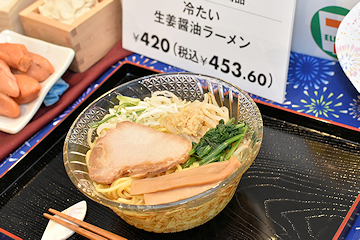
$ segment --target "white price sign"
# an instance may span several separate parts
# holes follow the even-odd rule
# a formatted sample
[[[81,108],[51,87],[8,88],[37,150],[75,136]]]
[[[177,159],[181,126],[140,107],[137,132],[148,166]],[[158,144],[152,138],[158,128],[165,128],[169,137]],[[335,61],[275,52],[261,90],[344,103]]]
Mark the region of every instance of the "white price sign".
[[[296,0],[173,0],[169,1],[157,0],[123,0],[123,47],[132,51],[191,72],[211,75],[227,81],[250,93],[281,103],[284,101],[295,10]]]

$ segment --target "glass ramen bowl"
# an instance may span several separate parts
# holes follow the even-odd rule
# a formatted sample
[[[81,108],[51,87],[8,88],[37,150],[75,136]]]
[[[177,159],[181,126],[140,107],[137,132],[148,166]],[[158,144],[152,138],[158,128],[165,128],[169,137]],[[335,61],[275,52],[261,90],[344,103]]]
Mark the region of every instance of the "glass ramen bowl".
[[[259,151],[262,142],[263,132],[263,122],[258,108],[252,99],[243,91],[237,87],[223,80],[208,76],[188,73],[180,73],[170,74],[157,74],[133,80],[117,87],[104,94],[84,109],[71,126],[64,143],[64,164],[69,178],[80,191],[92,200],[108,207],[129,224],[147,231],[160,233],[179,232],[201,225],[212,219],[223,210],[232,198],[243,174],[253,162]],[[122,95],[139,98],[150,97],[151,93],[160,90],[167,90],[182,98],[190,101],[203,100],[204,94],[209,92],[214,95],[219,105],[228,107],[231,116],[240,121],[245,121],[248,126],[247,137],[250,143],[248,150],[239,160],[243,163],[233,174],[216,186],[193,197],[170,203],[158,205],[133,205],[121,203],[111,200],[95,190],[93,183],[88,174],[85,155],[89,148],[87,141],[87,136],[90,124],[101,120],[108,110],[118,104],[117,95]]]

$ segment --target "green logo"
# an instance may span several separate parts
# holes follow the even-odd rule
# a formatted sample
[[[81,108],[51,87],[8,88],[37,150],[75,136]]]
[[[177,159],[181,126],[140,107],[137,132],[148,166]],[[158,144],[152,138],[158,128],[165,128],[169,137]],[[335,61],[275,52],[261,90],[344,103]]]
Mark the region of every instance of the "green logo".
[[[335,58],[337,57],[335,51],[335,41],[337,30],[340,24],[343,19],[347,14],[349,10],[341,7],[333,6],[328,6],[330,7],[325,7],[319,10],[313,17],[311,21],[311,26],[310,24],[312,36],[317,45],[327,54]]]

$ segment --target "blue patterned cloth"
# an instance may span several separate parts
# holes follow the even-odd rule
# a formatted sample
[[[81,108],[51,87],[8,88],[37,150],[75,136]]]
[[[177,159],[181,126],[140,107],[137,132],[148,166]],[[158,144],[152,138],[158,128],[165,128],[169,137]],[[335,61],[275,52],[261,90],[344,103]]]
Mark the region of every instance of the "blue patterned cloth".
[[[338,62],[319,58],[293,52],[291,52],[289,66],[285,100],[283,104],[273,102],[258,96],[252,95],[253,98],[277,106],[298,112],[310,116],[346,125],[360,129],[360,95],[346,76]]]
[[[351,229],[346,238],[346,240],[356,240],[354,239],[359,240],[360,238],[360,217],[358,216],[354,224]]]
[[[52,87],[49,91],[44,99],[44,102],[45,106],[49,106],[57,102],[64,91],[66,91],[69,86],[69,84],[62,79],[61,78],[57,80],[57,81]]]

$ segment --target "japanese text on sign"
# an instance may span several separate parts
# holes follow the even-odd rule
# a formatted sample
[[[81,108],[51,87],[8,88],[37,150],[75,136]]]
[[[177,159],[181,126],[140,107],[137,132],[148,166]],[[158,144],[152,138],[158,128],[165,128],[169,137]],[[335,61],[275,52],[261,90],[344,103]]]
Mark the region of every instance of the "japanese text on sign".
[[[127,49],[184,69],[193,72],[211,75],[228,81],[248,92],[279,102],[284,100],[294,9],[295,0],[275,0],[289,8],[289,13],[285,14],[281,11],[266,13],[262,7],[261,0],[243,1],[230,0],[226,1],[207,1],[203,0],[181,1],[173,1],[169,3],[157,0],[153,0],[144,2],[139,0],[124,0],[123,4],[124,8],[123,46]],[[274,3],[263,6],[270,8]],[[135,3],[139,1],[139,6]],[[134,13],[138,11],[138,16]]]

